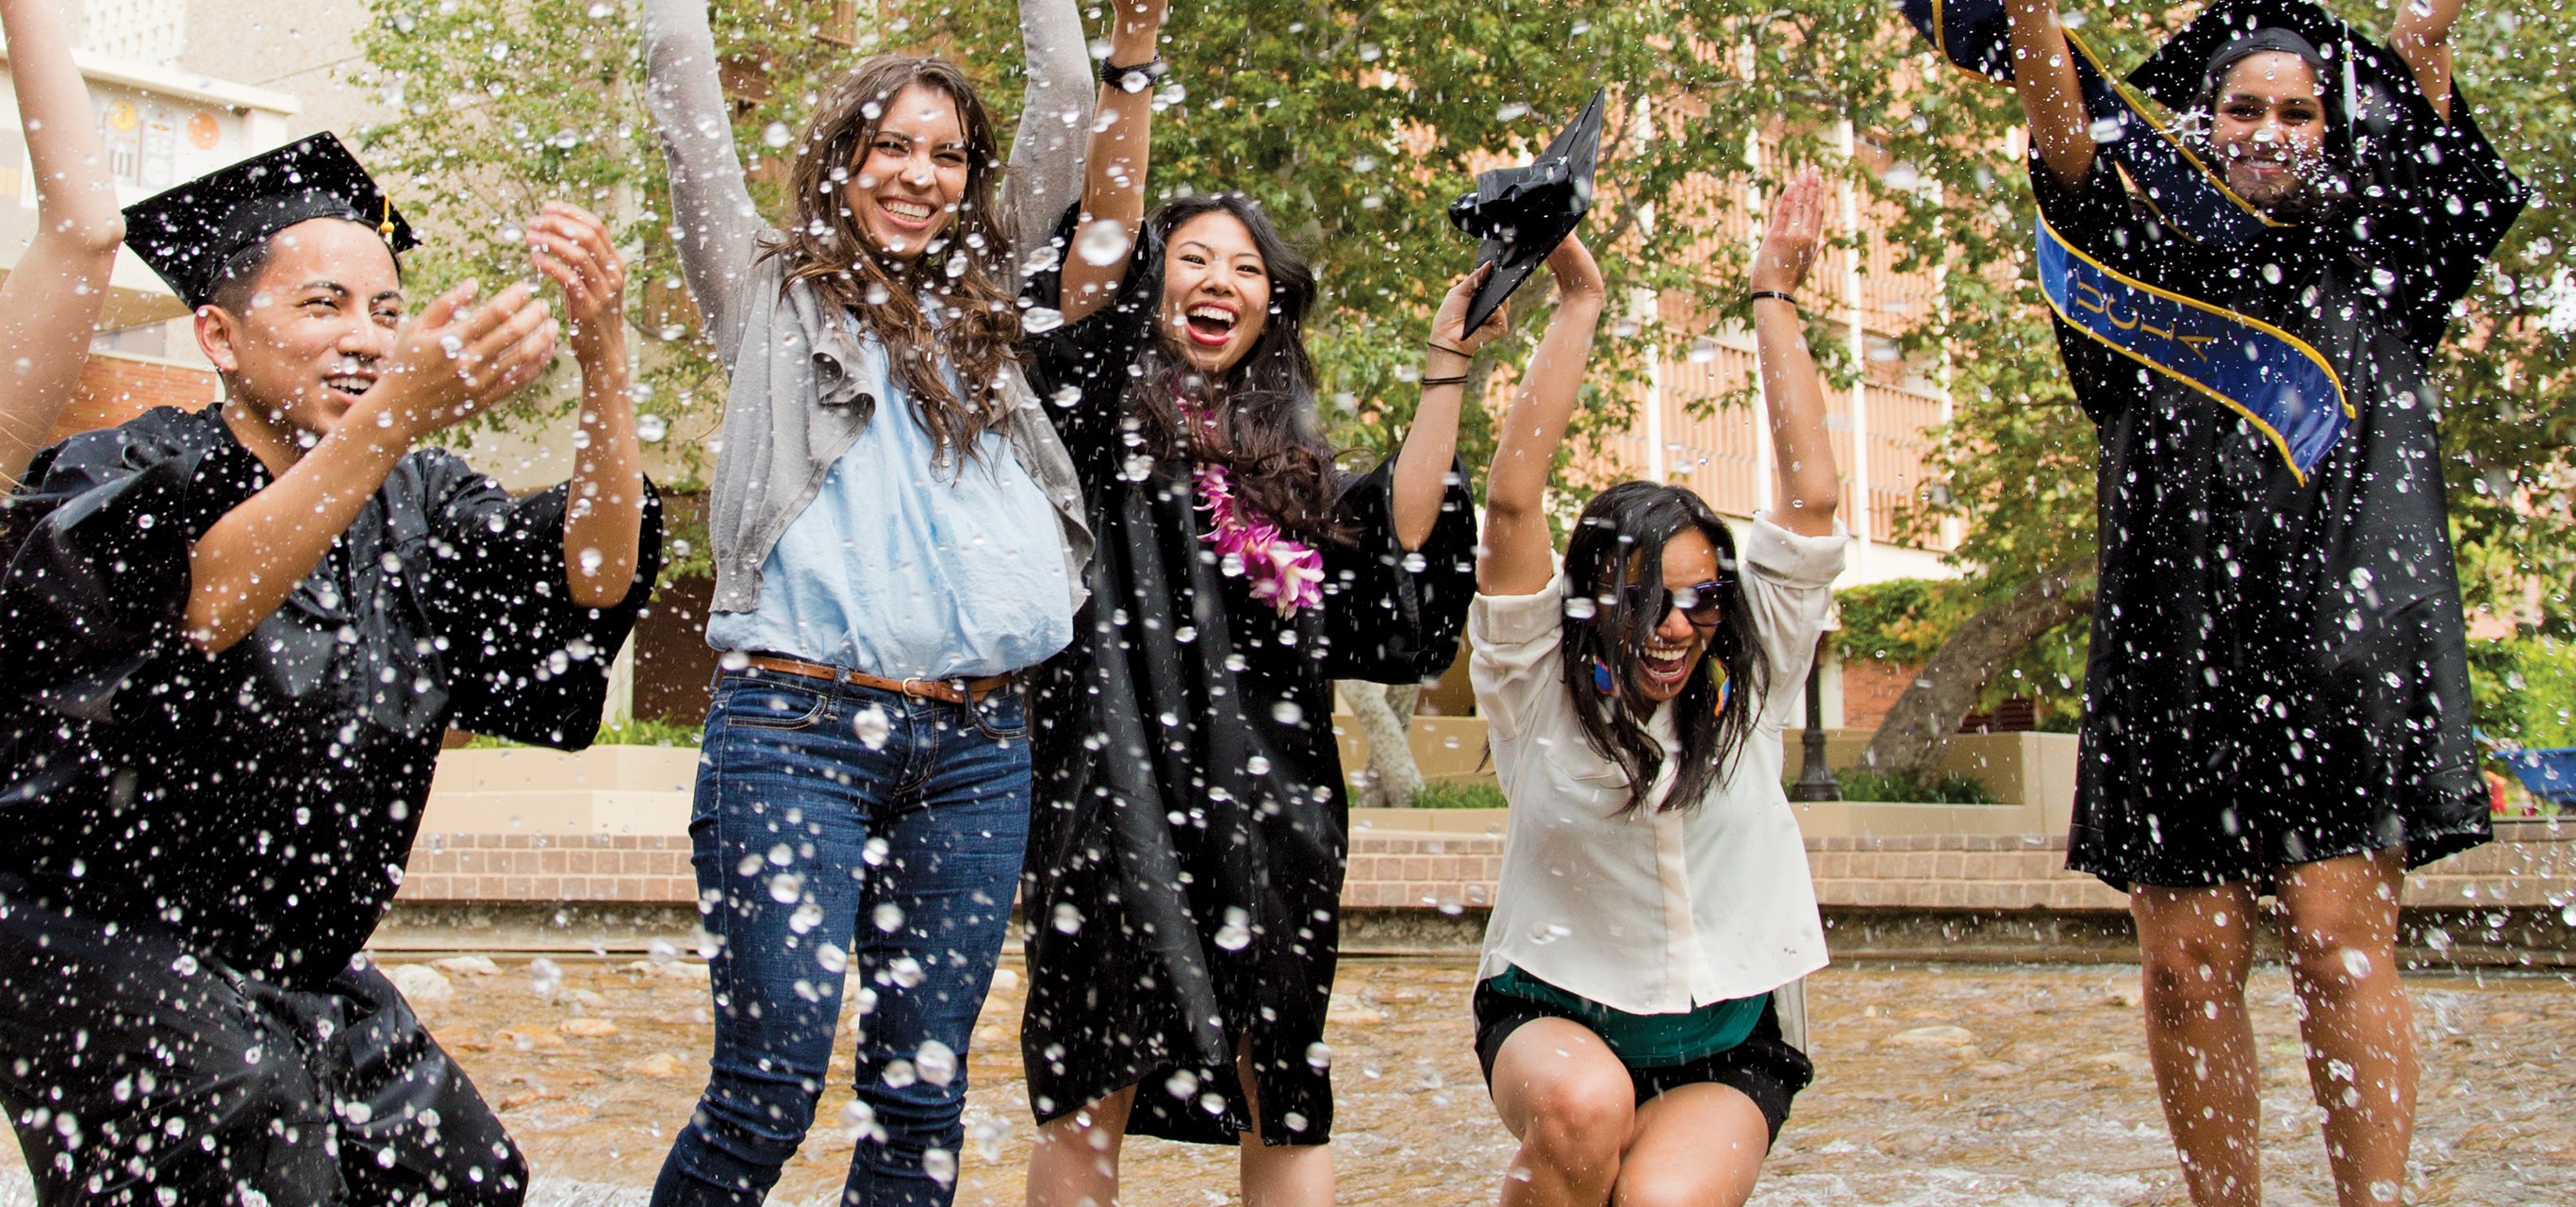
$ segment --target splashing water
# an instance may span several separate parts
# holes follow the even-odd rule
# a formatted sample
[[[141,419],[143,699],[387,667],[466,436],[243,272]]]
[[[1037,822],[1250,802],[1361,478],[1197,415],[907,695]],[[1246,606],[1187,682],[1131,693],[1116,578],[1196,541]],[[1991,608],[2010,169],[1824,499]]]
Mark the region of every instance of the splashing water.
[[[916,1054],[913,1064],[921,1080],[937,1086],[945,1086],[951,1083],[958,1073],[959,1063],[956,1053],[938,1039],[924,1040]]]
[[[872,751],[883,749],[890,736],[891,728],[890,718],[882,706],[872,704],[867,708],[859,712],[853,720],[854,732],[863,744]]]
[[[1121,224],[1112,219],[1102,219],[1092,223],[1083,230],[1076,240],[1075,250],[1084,262],[1097,267],[1105,267],[1114,263],[1126,255],[1131,245],[1129,237]]]
[[[1228,907],[1225,912],[1225,920],[1213,938],[1217,946],[1228,951],[1238,951],[1248,946],[1251,940],[1251,935],[1248,929],[1249,915],[1245,909],[1238,907]]]
[[[556,962],[541,956],[532,960],[528,967],[531,989],[541,998],[551,999],[562,989],[564,977],[563,970]]]

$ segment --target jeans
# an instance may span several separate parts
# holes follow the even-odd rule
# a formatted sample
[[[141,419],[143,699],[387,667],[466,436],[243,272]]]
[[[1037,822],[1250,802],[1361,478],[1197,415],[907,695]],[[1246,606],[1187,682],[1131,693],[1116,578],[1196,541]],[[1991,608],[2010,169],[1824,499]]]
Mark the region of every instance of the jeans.
[[[690,830],[702,917],[717,946],[711,964],[716,1034],[708,1087],[661,1169],[654,1205],[760,1203],[814,1121],[849,977],[854,976],[857,1103],[839,1125],[859,1133],[842,1201],[874,1207],[951,1203],[966,1087],[965,1054],[1004,939],[1027,832],[1031,767],[1021,700],[1000,692],[971,707],[755,669],[723,673],[710,711]]]

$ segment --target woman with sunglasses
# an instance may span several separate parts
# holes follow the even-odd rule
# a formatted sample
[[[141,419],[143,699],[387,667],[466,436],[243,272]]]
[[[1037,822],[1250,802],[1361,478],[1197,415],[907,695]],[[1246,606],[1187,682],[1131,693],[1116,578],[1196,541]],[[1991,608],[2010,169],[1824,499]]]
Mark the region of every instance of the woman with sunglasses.
[[[1561,298],[1505,423],[1491,474],[1478,593],[1470,611],[1471,673],[1512,820],[1474,997],[1477,1051],[1499,1114],[1522,1144],[1501,1190],[1503,1204],[1742,1203],[1812,1065],[1783,1035],[1771,996],[1827,962],[1799,828],[1782,792],[1780,731],[1792,714],[1848,539],[1834,518],[1839,492],[1819,384],[1792,293],[1813,263],[1823,216],[1821,180],[1809,169],[1780,195],[1750,279],[1762,378],[1781,475],[1778,506],[1753,520],[1740,554],[1731,529],[1691,490],[1638,480],[1604,490],[1583,510],[1556,571],[1542,492],[1574,406],[1605,293],[1591,256],[1571,238],[1548,259]]]

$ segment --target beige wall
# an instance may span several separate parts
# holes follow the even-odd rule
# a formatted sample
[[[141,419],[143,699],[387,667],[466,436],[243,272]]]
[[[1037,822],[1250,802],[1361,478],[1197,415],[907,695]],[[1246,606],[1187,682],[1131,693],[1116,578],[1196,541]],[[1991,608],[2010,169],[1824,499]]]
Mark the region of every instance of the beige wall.
[[[177,64],[185,70],[293,94],[303,101],[303,109],[289,120],[288,138],[328,129],[348,136],[360,124],[385,120],[388,115],[371,89],[355,81],[364,65],[356,40],[371,18],[364,0],[188,0],[186,46]]]

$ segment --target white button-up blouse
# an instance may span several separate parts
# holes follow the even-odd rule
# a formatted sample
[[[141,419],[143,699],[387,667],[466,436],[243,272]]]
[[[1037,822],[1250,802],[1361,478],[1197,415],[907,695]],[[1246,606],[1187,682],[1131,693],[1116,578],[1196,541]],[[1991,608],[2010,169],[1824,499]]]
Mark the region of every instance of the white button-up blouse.
[[[1590,746],[1573,709],[1559,663],[1565,585],[1562,572],[1535,596],[1477,596],[1470,610],[1471,678],[1489,733],[1495,767],[1510,808],[1501,876],[1485,936],[1479,980],[1509,967],[1614,1009],[1637,1014],[1672,1013],[1771,991],[1826,965],[1826,949],[1800,831],[1783,790],[1781,730],[1791,722],[1849,537],[1839,526],[1832,536],[1803,538],[1757,515],[1741,542],[1743,588],[1770,665],[1771,683],[1755,687],[1756,727],[1728,774],[1694,808],[1660,811],[1679,753],[1669,702],[1654,714],[1648,727],[1666,749],[1664,769],[1644,808],[1624,814],[1628,783],[1620,766]]]

